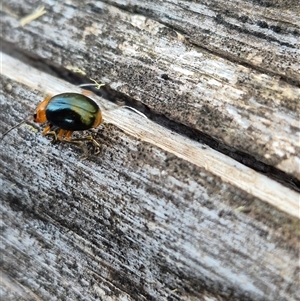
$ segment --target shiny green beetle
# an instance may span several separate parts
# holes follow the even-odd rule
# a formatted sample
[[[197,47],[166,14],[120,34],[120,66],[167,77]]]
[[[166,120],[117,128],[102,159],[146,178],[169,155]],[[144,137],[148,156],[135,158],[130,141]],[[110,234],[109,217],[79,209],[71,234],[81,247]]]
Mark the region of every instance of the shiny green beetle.
[[[74,131],[82,131],[97,127],[102,123],[102,114],[98,105],[91,99],[83,94],[75,93],[62,93],[52,97],[50,96],[46,97],[38,106],[34,115],[34,121],[38,123],[43,123],[47,122],[49,123],[43,131],[44,136],[50,131],[52,125],[59,128],[56,138],[59,140],[71,141],[70,137]]]

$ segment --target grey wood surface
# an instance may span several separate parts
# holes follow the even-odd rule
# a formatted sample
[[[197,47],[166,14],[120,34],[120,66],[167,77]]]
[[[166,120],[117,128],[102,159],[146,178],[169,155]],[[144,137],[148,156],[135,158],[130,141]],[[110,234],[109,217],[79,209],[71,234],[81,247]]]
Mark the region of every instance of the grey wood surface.
[[[19,26],[18,19],[36,7],[31,0],[20,5],[19,1],[4,1],[1,22],[3,39],[12,43],[17,47],[47,61],[51,64],[67,68],[75,66],[85,71],[89,77],[108,84],[113,90],[121,92],[128,97],[146,104],[150,109],[178,122],[200,131],[237,151],[246,153],[299,179],[299,121],[300,47],[300,5],[295,1],[264,2],[224,1],[211,1],[206,4],[187,1],[174,2],[150,1],[143,2],[127,1],[88,2],[82,1],[71,1],[63,3],[55,1],[44,1],[47,13],[40,18],[24,27]]]
[[[1,299],[11,300],[299,300],[299,194],[296,185],[299,178],[299,52],[299,5],[296,1],[256,2],[226,1],[199,3],[194,2],[78,1],[23,1],[13,1],[2,2],[0,22],[1,26],[2,55],[0,128],[2,132],[31,115],[45,95],[78,90],[74,81],[88,82],[90,77],[106,84],[100,97],[94,94],[92,98],[103,108],[104,124],[91,132],[101,145],[100,153],[83,160],[81,150],[71,145],[62,143],[54,144],[41,134],[42,126],[29,122],[12,131],[0,141],[1,253]],[[227,155],[234,152],[257,159],[253,161],[282,176],[282,183],[268,174],[264,175]],[[111,98],[144,104],[148,119],[112,104]],[[46,14],[21,28],[19,19],[39,5],[45,4]],[[196,137],[203,134],[215,141],[214,150]],[[197,134],[187,137],[180,131],[182,123]],[[78,79],[74,67],[86,71],[86,78]],[[230,151],[221,154],[218,144]],[[162,125],[155,123],[158,115]]]

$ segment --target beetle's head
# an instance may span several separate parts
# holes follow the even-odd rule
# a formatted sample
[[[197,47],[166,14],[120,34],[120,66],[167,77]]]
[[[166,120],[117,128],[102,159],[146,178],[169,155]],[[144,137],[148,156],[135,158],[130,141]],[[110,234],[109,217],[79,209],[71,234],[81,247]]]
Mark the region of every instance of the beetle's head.
[[[52,97],[48,96],[37,106],[36,112],[33,116],[34,121],[38,123],[45,123],[47,121],[46,112],[46,108],[51,98]]]

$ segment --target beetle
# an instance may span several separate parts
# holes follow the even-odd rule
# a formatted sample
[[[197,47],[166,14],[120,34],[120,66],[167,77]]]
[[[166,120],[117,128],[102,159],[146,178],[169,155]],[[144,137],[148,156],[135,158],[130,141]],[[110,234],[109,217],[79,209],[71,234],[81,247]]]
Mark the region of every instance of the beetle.
[[[87,96],[93,93],[83,89],[82,94],[70,92],[63,93],[53,96],[48,96],[37,106],[35,114],[30,118],[22,121],[8,130],[0,137],[0,141],[12,130],[18,127],[22,124],[33,119],[37,123],[48,123],[43,132],[44,135],[48,135],[52,134],[54,137],[54,141],[58,140],[60,141],[72,143],[80,146],[87,155],[87,150],[84,146],[82,141],[88,141],[93,143],[96,148],[100,147],[99,143],[90,135],[85,137],[72,139],[71,136],[74,131],[82,131],[97,127],[103,122],[102,113],[96,102]],[[130,109],[144,117],[147,118],[144,114],[133,108],[125,105],[121,107]],[[56,131],[50,130],[55,127]],[[85,84],[86,86],[91,84]]]
[[[48,125],[44,128],[43,133],[45,135],[53,134],[56,141],[57,140],[73,143],[83,147],[83,143],[80,141],[90,141],[97,147],[101,146],[92,136],[88,136],[81,138],[71,139],[71,136],[74,131],[82,131],[97,127],[103,122],[102,113],[97,103],[87,96],[79,93],[67,92],[68,93],[63,93],[53,96],[48,96],[37,106],[36,111],[33,117],[34,122],[40,123],[44,123],[48,122]],[[26,119],[9,130],[2,135],[1,139],[14,128],[29,120]],[[50,131],[53,127],[58,128],[58,131]]]
[[[48,95],[37,107],[36,112],[33,117],[35,122],[40,123],[50,122],[43,131],[44,136],[50,131],[52,126],[58,127],[59,131],[57,135],[57,139],[62,140],[70,140],[70,137],[74,131],[82,131],[98,127],[102,122],[102,114],[98,105],[90,98],[83,94],[75,93],[62,93],[52,97]]]

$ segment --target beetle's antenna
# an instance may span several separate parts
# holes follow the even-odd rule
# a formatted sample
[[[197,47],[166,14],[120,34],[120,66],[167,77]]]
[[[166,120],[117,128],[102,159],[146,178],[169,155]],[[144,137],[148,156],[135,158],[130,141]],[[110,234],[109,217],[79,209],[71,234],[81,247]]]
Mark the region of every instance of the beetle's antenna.
[[[20,126],[24,123],[28,122],[28,121],[32,120],[32,116],[31,118],[28,118],[23,120],[16,125],[12,127],[5,132],[4,132],[0,138],[0,141],[3,140],[4,137],[11,131],[16,128]]]
[[[81,84],[77,87],[94,87],[99,90],[102,86],[105,86],[105,84],[101,83],[103,84],[100,84],[96,82],[94,83]]]
[[[134,108],[126,105],[122,105],[121,108],[126,108],[131,110],[143,117],[147,119],[149,118],[146,116],[146,115]]]

